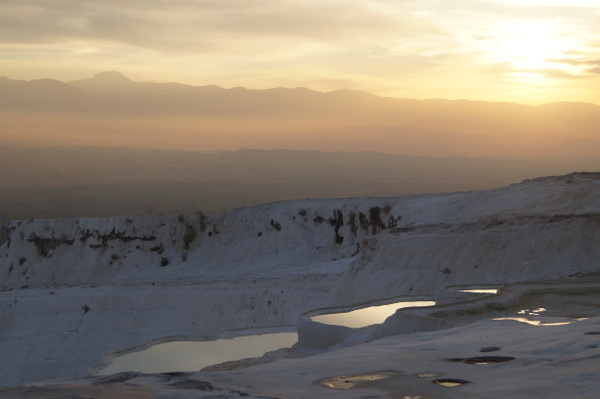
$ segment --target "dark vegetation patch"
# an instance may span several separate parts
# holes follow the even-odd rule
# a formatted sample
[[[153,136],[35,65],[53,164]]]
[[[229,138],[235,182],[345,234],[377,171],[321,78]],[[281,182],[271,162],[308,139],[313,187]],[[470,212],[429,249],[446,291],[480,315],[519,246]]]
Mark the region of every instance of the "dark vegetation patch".
[[[161,254],[165,251],[165,248],[163,244],[162,243],[159,245],[151,248],[149,249],[153,252],[155,252],[160,255]]]
[[[29,242],[33,243],[36,247],[39,254],[44,257],[49,257],[51,252],[61,245],[73,245],[75,240],[72,238],[68,238],[64,236],[60,238],[43,238],[38,236],[34,233],[31,233],[28,239]]]
[[[451,358],[445,360],[452,362],[462,362],[462,363],[475,365],[490,364],[508,362],[516,359],[514,357],[500,356],[477,356],[479,357],[461,358]]]
[[[357,215],[356,213],[351,211],[348,216],[348,225],[350,226],[350,230],[353,235],[356,236],[358,230],[357,219]]]
[[[161,257],[160,262],[161,267],[165,267],[165,266],[169,265],[170,262],[168,258],[164,257]]]
[[[159,374],[167,379],[166,380],[166,381],[170,381],[172,378],[179,377],[189,376],[190,374],[191,373],[181,372],[167,372]]]
[[[101,234],[96,230],[91,230],[87,229],[80,233],[80,240],[83,242],[90,238],[95,237],[97,240],[102,242],[102,247],[107,247],[110,240],[119,240],[123,242],[128,242],[136,240],[145,241],[152,241],[156,240],[156,236],[151,236],[143,235],[145,236],[128,235],[127,233],[118,231],[114,228],[107,234]],[[90,244],[90,247],[94,248],[98,248],[97,244],[92,247]]]
[[[381,230],[387,228],[381,219],[381,208],[377,206],[369,208],[369,216],[372,234],[376,234],[377,233]]]
[[[481,354],[482,353],[485,353],[497,351],[501,350],[501,348],[491,346],[493,347],[484,347],[480,349]]]
[[[191,378],[178,378],[178,379],[170,383],[169,386],[174,388],[181,389],[190,389],[204,391],[213,391],[214,387],[209,382],[195,379]]]
[[[190,248],[190,244],[195,240],[196,236],[196,232],[193,226],[187,224],[186,229],[186,230],[183,237],[184,246],[185,250]]]
[[[134,379],[142,375],[141,373],[135,372],[122,372],[118,373],[108,376],[99,378],[91,384],[93,385],[105,385],[121,383]]]
[[[344,224],[343,215],[342,211],[338,209],[334,211],[333,217],[332,217],[328,219],[329,223],[333,228],[334,226],[335,238],[335,243],[340,244],[344,241],[344,237],[340,235],[339,231],[340,229]]]
[[[275,230],[280,231],[281,231],[282,227],[280,223],[277,221],[273,219],[270,222],[271,225]]]
[[[199,221],[199,225],[200,229],[201,232],[205,232],[207,228],[207,221],[206,223],[207,216],[201,211],[197,211],[196,213],[198,217]]]
[[[10,230],[5,226],[1,226],[0,229],[0,246],[4,244],[5,242],[9,242],[8,247],[10,247]]]

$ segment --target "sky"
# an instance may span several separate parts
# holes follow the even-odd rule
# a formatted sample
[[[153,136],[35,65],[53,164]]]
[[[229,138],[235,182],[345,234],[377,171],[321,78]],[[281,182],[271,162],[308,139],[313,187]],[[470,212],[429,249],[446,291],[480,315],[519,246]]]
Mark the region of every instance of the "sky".
[[[600,103],[600,0],[590,0],[226,0],[114,0],[92,1],[68,0],[0,0],[0,76],[28,80],[47,77],[65,81],[87,78],[101,71],[116,70],[137,81],[176,82],[198,85],[216,84],[226,88],[241,86],[256,89],[279,87],[305,87],[322,91],[345,89],[364,90],[378,95],[405,98],[435,98],[484,100],[539,104],[557,101],[576,101]]]

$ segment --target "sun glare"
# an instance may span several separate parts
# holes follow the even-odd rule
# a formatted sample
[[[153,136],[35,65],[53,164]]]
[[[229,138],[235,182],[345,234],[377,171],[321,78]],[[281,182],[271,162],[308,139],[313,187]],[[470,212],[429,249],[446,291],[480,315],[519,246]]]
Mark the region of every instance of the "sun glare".
[[[563,69],[565,64],[557,64],[555,60],[567,58],[566,54],[573,46],[568,39],[559,35],[557,26],[547,24],[530,22],[508,27],[500,32],[492,47],[493,56],[499,62],[507,63],[513,71],[506,76],[520,78],[533,79],[543,77],[542,71],[550,69]]]

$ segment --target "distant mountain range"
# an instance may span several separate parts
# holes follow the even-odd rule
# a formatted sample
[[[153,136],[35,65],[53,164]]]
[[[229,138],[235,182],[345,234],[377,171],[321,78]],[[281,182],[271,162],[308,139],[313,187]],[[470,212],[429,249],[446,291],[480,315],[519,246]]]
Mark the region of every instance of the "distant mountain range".
[[[61,144],[83,144],[206,150],[236,150],[244,147],[305,149],[329,151],[379,151],[397,154],[432,156],[465,156],[506,158],[547,157],[595,157],[600,148],[600,106],[586,103],[554,103],[540,106],[460,100],[416,100],[381,97],[364,92],[345,90],[322,92],[301,88],[277,88],[262,90],[239,88],[225,89],[214,85],[194,86],[175,83],[134,82],[118,72],[102,72],[91,78],[66,83],[50,79],[24,81],[0,78],[0,113],[6,121],[0,129],[0,143],[10,144],[21,143],[28,138],[35,143],[46,142],[51,139],[41,133],[60,132],[52,137]],[[167,132],[171,140],[163,137]]]

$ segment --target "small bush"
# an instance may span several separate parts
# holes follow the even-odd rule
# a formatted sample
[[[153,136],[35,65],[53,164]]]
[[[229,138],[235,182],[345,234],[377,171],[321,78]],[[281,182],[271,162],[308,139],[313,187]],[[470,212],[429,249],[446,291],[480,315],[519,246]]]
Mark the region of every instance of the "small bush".
[[[324,218],[318,215],[312,220],[317,224],[320,224],[324,222],[325,220]]]
[[[281,231],[282,227],[281,227],[280,223],[275,220],[271,220],[270,222],[271,226],[277,230],[277,231]]]
[[[166,266],[170,263],[169,259],[165,257],[161,257],[160,262],[161,267],[165,267]]]
[[[165,249],[164,245],[162,244],[159,245],[154,247],[153,246],[150,250],[154,252],[157,252],[159,255],[163,253]]]
[[[206,224],[207,216],[201,211],[197,211],[196,214],[198,215],[199,221],[200,232],[205,232],[207,228],[207,222]]]
[[[186,250],[190,248],[190,244],[193,242],[196,237],[196,232],[193,226],[187,224],[186,229],[186,230],[183,237],[184,247]]]
[[[386,227],[384,223],[382,222],[381,217],[381,208],[377,206],[376,206],[369,208],[369,219],[371,227],[372,234],[374,234],[378,233],[381,229],[385,229]]]

